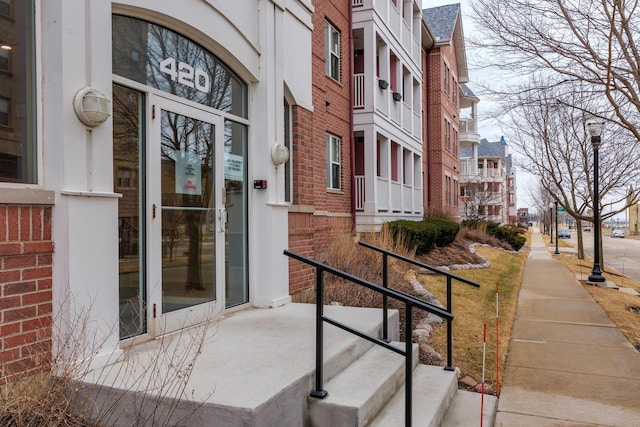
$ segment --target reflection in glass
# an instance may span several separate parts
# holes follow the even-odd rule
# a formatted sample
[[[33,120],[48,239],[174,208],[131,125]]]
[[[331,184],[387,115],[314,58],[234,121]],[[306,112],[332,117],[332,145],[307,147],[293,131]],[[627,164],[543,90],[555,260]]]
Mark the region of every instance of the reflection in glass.
[[[245,184],[247,180],[246,156],[247,126],[227,120],[224,127],[225,179],[225,207],[227,211],[226,256],[226,284],[225,306],[229,307],[249,302],[248,284],[247,237],[247,188]]]
[[[0,182],[7,182],[37,184],[36,108],[35,49],[34,0],[15,1],[11,4],[6,1],[0,2]]]
[[[114,190],[122,195],[118,202],[119,284],[120,336],[121,339],[141,334],[146,332],[146,308],[144,254],[145,228],[139,218],[144,218],[144,190],[142,177],[144,176],[143,149],[143,140],[144,130],[141,118],[143,109],[143,95],[136,91],[113,84],[113,146]]]
[[[213,195],[214,183],[214,125],[179,114],[162,110],[161,119],[161,173],[162,207],[162,312],[164,313],[215,300],[215,232]]]
[[[242,81],[216,57],[199,45],[175,32],[159,25],[129,17],[113,15],[113,72],[136,81],[195,102],[242,117],[247,118],[246,93],[246,84]]]

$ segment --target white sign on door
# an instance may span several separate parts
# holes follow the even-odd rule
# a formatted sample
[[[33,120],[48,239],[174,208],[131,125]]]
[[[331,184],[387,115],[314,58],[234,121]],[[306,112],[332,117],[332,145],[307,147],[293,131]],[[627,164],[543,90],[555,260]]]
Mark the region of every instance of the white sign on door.
[[[177,194],[202,195],[201,178],[201,166],[199,156],[192,153],[187,153],[175,150],[175,155],[176,162],[175,171],[175,191]]]

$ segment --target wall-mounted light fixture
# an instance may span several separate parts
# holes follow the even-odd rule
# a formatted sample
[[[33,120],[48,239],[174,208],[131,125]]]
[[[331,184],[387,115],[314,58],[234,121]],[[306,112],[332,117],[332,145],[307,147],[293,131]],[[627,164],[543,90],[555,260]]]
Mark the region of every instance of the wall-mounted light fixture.
[[[402,100],[402,94],[398,92],[393,92],[393,97],[394,101],[398,101],[397,102]]]
[[[0,42],[0,49],[8,51],[12,50],[12,46],[9,45],[4,43]]]
[[[110,106],[111,100],[105,95],[90,87],[85,87],[77,92],[74,98],[74,110],[81,122],[88,126],[93,127],[97,126],[105,122],[110,116]]]
[[[275,166],[279,166],[289,160],[289,148],[284,145],[280,143],[274,143],[271,148],[271,159]]]
[[[379,79],[378,82],[379,89],[380,88],[384,90],[388,88],[389,84],[386,80],[382,79]]]

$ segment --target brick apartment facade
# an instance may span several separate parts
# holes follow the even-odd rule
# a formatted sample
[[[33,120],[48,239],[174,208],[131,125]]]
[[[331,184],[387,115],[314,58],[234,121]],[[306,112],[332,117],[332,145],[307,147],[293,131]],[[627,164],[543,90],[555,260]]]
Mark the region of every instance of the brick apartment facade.
[[[456,4],[423,10],[426,23],[434,35],[436,42],[432,49],[426,54],[426,65],[423,69],[426,84],[424,90],[426,100],[427,124],[425,151],[426,164],[425,173],[425,184],[426,192],[425,203],[428,209],[443,210],[459,220],[460,216],[459,198],[460,194],[460,165],[459,152],[460,148],[459,101],[460,94],[459,85],[468,81],[460,11],[460,4]]]
[[[353,224],[351,209],[351,118],[350,95],[351,91],[350,38],[350,11],[349,2],[337,0],[325,1],[314,1],[312,48],[313,113],[299,106],[292,106],[292,157],[293,181],[292,202],[289,212],[289,250],[305,256],[316,258],[326,252],[332,235],[351,231]],[[327,134],[340,140],[340,174],[338,188],[327,188]],[[325,54],[327,23],[339,33],[339,79],[327,75]],[[313,268],[291,261],[289,265],[289,284],[291,294],[314,285],[315,279]]]

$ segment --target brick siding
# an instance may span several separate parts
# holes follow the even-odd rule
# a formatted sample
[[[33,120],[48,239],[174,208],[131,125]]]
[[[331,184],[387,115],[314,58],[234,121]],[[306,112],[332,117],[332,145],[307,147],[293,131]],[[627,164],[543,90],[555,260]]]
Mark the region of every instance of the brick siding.
[[[51,355],[52,293],[52,256],[54,248],[52,240],[51,207],[0,205],[0,385],[27,375],[48,369]]]
[[[313,113],[297,105],[292,108],[293,207],[289,215],[289,250],[317,260],[327,251],[330,239],[338,233],[350,232],[353,227],[351,196],[351,139],[350,128],[351,110],[350,101],[351,79],[349,37],[349,3],[341,0],[315,1],[314,6],[312,44]],[[325,74],[324,23],[326,19],[341,33],[341,81],[337,82]],[[327,132],[341,139],[341,168],[340,191],[328,191],[326,183],[326,138]],[[289,285],[291,294],[312,287],[315,283],[314,269],[291,259],[290,264]]]

